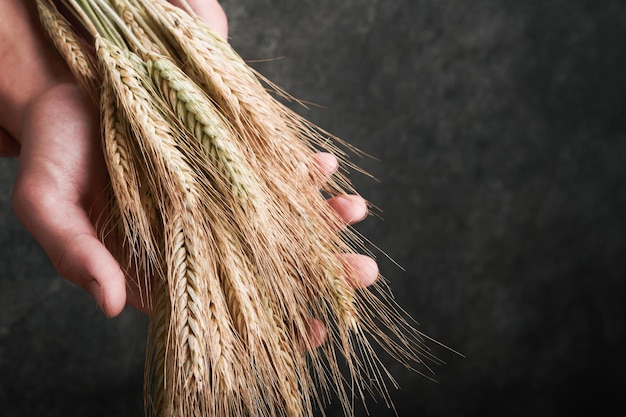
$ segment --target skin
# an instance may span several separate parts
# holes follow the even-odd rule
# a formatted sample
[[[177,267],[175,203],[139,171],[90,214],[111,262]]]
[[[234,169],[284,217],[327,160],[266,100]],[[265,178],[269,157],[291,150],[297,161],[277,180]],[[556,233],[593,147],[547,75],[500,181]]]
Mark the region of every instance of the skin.
[[[105,245],[98,239],[97,220],[106,217],[104,196],[108,178],[98,139],[99,133],[97,109],[73,80],[69,71],[47,40],[39,26],[34,2],[18,0],[1,0],[0,7],[3,22],[0,29],[0,157],[20,157],[12,198],[13,208],[18,218],[44,249],[58,273],[75,284],[87,290],[108,317],[119,315],[127,304],[148,313],[141,304],[136,291],[127,291],[127,283],[123,272]],[[196,13],[226,37],[228,29],[226,15],[216,0],[186,0]],[[357,195],[331,198],[328,202],[349,225],[361,220],[368,214],[365,201]],[[370,285],[378,275],[377,265],[371,258],[360,255],[343,255],[345,261],[356,273],[355,287]],[[317,160],[320,170],[329,175],[337,168],[337,160],[330,154],[318,154]],[[315,339],[323,340],[324,329],[314,324]],[[182,0],[170,0],[176,6],[182,6]]]

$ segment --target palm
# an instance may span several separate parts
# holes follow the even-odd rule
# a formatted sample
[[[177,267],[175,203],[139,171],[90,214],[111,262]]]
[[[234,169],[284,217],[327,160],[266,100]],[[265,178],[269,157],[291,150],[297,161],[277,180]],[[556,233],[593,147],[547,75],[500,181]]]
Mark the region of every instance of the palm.
[[[111,255],[100,243],[93,225],[105,218],[107,175],[98,141],[98,122],[94,107],[75,84],[62,84],[48,91],[29,110],[25,117],[25,129],[22,139],[19,169],[14,191],[14,209],[28,230],[38,239],[58,271],[69,280],[94,292],[93,282],[98,280],[100,287],[118,284],[106,296],[106,303],[94,293],[100,304],[105,305],[107,314],[115,315],[123,308],[125,301],[125,288],[119,285],[122,272],[111,259]]]

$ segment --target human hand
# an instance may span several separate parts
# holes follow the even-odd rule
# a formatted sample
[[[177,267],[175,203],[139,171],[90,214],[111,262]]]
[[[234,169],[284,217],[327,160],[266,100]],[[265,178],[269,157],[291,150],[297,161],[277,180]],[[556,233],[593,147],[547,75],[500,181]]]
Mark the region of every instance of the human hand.
[[[99,220],[106,219],[107,173],[100,147],[97,110],[73,80],[65,65],[51,49],[39,28],[31,2],[8,0],[0,4],[0,13],[12,27],[0,29],[2,44],[0,51],[0,102],[6,110],[0,117],[0,154],[19,155],[19,167],[13,194],[13,207],[18,217],[46,252],[56,270],[67,279],[89,291],[108,317],[117,316],[127,304],[146,312],[137,292],[128,291],[125,274],[108,249],[100,240]],[[227,20],[217,1],[186,0],[188,4],[223,36],[227,37]],[[366,216],[367,210],[365,202],[358,197],[336,197],[328,202],[348,224]],[[375,262],[362,255],[346,255],[346,261],[359,277],[360,286],[373,282],[378,272]],[[329,173],[335,169],[337,162],[331,155],[321,154],[318,159],[321,169]],[[172,0],[173,4],[181,6],[182,1]]]

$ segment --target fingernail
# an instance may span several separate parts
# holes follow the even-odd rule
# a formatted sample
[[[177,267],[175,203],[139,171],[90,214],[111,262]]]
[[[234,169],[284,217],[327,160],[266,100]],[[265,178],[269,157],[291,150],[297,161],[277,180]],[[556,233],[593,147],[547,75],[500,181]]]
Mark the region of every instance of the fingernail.
[[[104,293],[100,285],[96,280],[92,280],[88,285],[90,293],[95,300],[101,310],[108,316],[106,312],[105,306]]]
[[[362,211],[359,216],[352,221],[356,223],[361,221],[368,217],[369,213],[367,202],[361,197],[356,195],[351,195],[349,196],[345,196],[347,197],[360,207],[361,211]]]

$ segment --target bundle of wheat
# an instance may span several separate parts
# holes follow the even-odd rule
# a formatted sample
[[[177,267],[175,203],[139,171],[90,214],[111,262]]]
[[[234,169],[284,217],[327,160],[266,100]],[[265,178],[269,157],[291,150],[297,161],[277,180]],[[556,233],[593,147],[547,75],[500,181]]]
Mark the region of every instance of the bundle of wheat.
[[[145,376],[145,405],[148,416],[308,416],[334,392],[350,416],[354,397],[376,389],[386,398],[385,372],[370,343],[371,338],[408,366],[434,358],[422,342],[422,336],[393,303],[382,278],[370,289],[353,287],[355,272],[340,254],[354,254],[364,251],[363,239],[334,212],[323,197],[354,193],[348,179],[340,173],[325,178],[316,164],[315,152],[331,152],[347,165],[344,151],[352,148],[306,121],[268,92],[269,87],[283,96],[282,92],[250,68],[230,46],[197,17],[162,0],[63,0],[59,2],[80,28],[73,26],[52,0],[37,0],[41,21],[82,87],[98,102],[101,115],[102,145],[111,181],[111,208],[118,230],[119,261],[129,268],[129,277],[143,281],[145,303],[152,305]],[[311,335],[317,322],[327,329],[327,343],[320,346]]]

